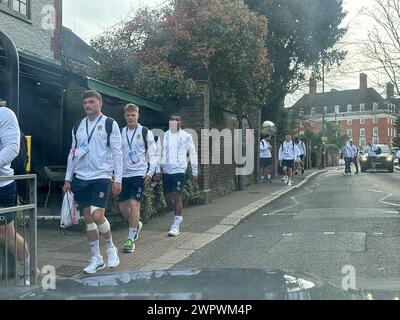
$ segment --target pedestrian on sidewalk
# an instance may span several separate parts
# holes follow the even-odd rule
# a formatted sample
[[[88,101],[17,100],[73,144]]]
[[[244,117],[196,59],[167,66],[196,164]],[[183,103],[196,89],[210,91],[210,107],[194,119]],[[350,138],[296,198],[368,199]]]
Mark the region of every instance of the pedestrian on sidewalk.
[[[153,134],[150,130],[139,123],[139,107],[134,104],[127,104],[124,109],[124,116],[127,126],[122,129],[122,144],[123,162],[122,191],[119,197],[119,207],[124,216],[128,221],[129,225],[128,238],[124,245],[123,250],[126,253],[132,253],[135,249],[135,243],[139,237],[139,233],[142,227],[140,220],[140,210],[144,189],[151,183],[158,164],[158,159],[157,148]]]
[[[10,177],[14,177],[14,171],[11,167],[11,162],[18,156],[20,149],[20,130],[17,118],[14,112],[5,106],[5,102],[0,100],[0,176]],[[24,239],[16,230],[15,226],[16,212],[0,215],[0,242],[6,244],[6,231],[7,233],[7,248],[12,254],[16,254],[16,260],[19,261],[23,269],[23,273],[21,276],[24,285],[29,285],[30,281],[29,277],[30,273],[30,253]],[[17,206],[17,189],[15,180],[9,180],[5,181],[0,181],[0,208],[4,208]]]
[[[342,150],[342,154],[345,161],[345,171],[341,174],[345,176],[350,176],[351,174],[351,164],[354,158],[354,155],[353,150],[350,144],[351,143],[346,143]]]
[[[352,149],[353,153],[352,163],[354,163],[356,170],[355,174],[357,174],[359,173],[358,164],[358,157],[359,151],[357,147],[353,144],[353,141],[350,141],[350,145]]]
[[[68,164],[63,192],[72,191],[79,208],[84,215],[88,240],[92,256],[90,263],[84,270],[85,273],[94,273],[107,267],[116,268],[120,262],[117,249],[113,243],[110,224],[105,216],[105,212],[111,191],[116,196],[121,193],[122,172],[123,168],[122,159],[121,134],[117,123],[112,119],[102,114],[102,96],[94,90],[84,92],[83,99],[83,107],[87,116],[75,124],[72,133],[72,146],[68,158]],[[100,254],[99,233],[103,235],[106,245],[107,265]],[[114,182],[112,180],[114,171]]]
[[[279,150],[279,161],[282,165],[284,176],[284,181],[288,186],[292,186],[292,179],[295,161],[299,160],[300,153],[299,149],[292,139],[290,132],[285,135],[285,140],[281,144]]]
[[[180,226],[183,220],[182,213],[182,194],[186,182],[187,160],[187,155],[189,155],[191,165],[193,182],[197,182],[198,176],[198,161],[197,154],[192,136],[187,132],[181,129],[182,122],[182,118],[180,114],[175,113],[170,116],[169,129],[164,135],[162,139],[158,139],[158,147],[160,158],[160,164],[162,172],[163,187],[165,195],[166,202],[169,209],[174,211],[175,217],[169,232],[168,236],[178,236],[180,232]]]
[[[265,137],[267,138],[263,138],[260,142],[260,159],[261,177],[260,181],[261,183],[265,182],[272,183],[271,179],[272,165],[272,152],[271,154],[272,147],[270,143],[270,137]],[[265,180],[266,175],[267,179]]]
[[[301,161],[297,161],[299,162],[295,163],[296,169],[296,174],[298,174],[298,167],[302,168],[301,169],[301,174],[304,174],[305,170],[305,166],[306,148],[305,143],[298,137],[296,137],[295,142],[296,145],[298,146],[300,153],[299,157]]]
[[[398,164],[400,168],[400,149],[399,149],[396,154],[396,156],[399,161]]]
[[[369,141],[367,145],[368,147],[368,157],[369,167],[375,171],[376,169],[375,165],[375,161],[377,157],[377,155],[378,147],[373,144],[370,142]]]

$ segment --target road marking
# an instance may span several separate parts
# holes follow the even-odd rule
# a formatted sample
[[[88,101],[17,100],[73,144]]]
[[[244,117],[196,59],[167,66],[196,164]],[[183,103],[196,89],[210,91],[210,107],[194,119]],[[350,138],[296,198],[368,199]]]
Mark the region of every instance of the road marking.
[[[335,234],[335,232],[324,232],[324,235],[331,235]]]
[[[292,236],[292,234],[290,233],[288,234],[283,234],[283,236]]]
[[[383,233],[378,232],[374,232],[376,233],[373,233],[373,235],[383,235]]]
[[[397,211],[384,211],[384,213],[400,213]]]
[[[388,195],[384,197],[380,199],[379,198],[379,202],[381,202],[381,203],[393,206],[400,207],[400,204],[393,203],[385,201],[383,200],[387,200],[386,199],[391,197],[392,195],[393,197],[393,194],[386,192],[378,190],[370,189],[366,189],[369,191],[374,192],[387,194]]]

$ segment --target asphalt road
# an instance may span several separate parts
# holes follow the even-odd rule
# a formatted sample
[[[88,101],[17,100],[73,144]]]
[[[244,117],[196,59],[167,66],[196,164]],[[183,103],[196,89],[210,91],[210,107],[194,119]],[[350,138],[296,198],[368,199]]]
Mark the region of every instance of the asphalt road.
[[[395,169],[395,173],[362,173],[348,177],[341,176],[341,171],[333,171],[321,174],[303,186],[300,190],[285,197],[252,216],[217,240],[202,248],[174,267],[217,268],[259,268],[271,270],[279,269],[299,273],[305,273],[339,286],[345,275],[342,268],[346,266],[353,266],[356,273],[357,288],[400,288],[400,174]]]

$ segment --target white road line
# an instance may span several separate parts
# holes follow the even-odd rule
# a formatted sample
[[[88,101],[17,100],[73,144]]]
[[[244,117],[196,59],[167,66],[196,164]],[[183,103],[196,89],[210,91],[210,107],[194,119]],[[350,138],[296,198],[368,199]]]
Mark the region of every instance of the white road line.
[[[334,232],[324,232],[324,235],[333,235],[336,233]]]
[[[290,233],[288,234],[284,234],[281,236],[292,236],[292,234]]]

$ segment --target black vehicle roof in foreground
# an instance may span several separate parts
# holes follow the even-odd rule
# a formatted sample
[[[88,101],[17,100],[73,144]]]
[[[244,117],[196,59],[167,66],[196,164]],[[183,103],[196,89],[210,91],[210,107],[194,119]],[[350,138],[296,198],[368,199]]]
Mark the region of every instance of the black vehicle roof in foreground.
[[[163,271],[152,271],[111,273],[56,281],[56,290],[44,290],[40,287],[29,289],[8,290],[0,293],[0,299],[45,300],[173,300],[310,300],[365,300],[373,298],[393,300],[400,295],[400,291],[388,290],[373,291],[369,290],[344,290],[325,281],[304,274],[287,272],[279,270],[271,271],[259,269],[172,269]]]

